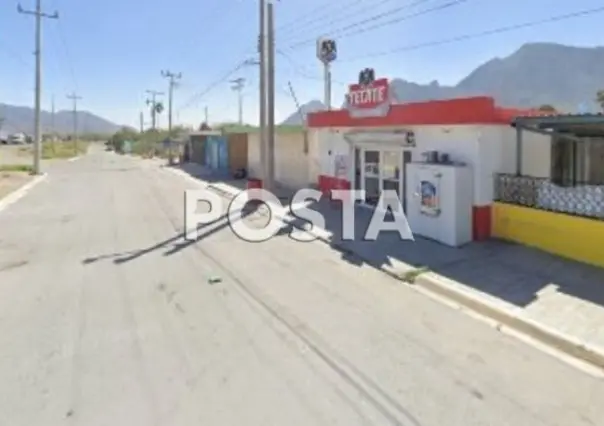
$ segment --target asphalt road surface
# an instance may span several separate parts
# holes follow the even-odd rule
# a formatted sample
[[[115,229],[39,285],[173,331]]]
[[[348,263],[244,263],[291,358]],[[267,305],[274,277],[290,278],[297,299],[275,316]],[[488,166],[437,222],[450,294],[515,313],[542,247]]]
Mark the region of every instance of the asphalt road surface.
[[[253,425],[292,425],[527,426],[549,425],[598,426],[604,424],[604,382],[418,293],[375,270],[349,262],[321,242],[297,243],[282,235],[262,244],[241,242],[220,222],[202,229],[205,234],[196,244],[182,241],[183,190],[193,184],[151,163],[95,150],[78,161],[52,164],[48,178],[21,200],[0,213],[0,426],[64,425],[107,426]]]

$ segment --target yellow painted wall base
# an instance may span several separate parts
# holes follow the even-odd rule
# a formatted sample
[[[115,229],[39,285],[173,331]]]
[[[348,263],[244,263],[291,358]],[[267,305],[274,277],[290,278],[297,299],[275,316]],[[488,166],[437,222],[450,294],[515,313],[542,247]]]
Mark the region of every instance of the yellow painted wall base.
[[[601,267],[604,267],[604,221],[594,220],[502,203],[494,203],[492,210],[492,235],[495,237],[535,247],[545,251],[571,259]]]

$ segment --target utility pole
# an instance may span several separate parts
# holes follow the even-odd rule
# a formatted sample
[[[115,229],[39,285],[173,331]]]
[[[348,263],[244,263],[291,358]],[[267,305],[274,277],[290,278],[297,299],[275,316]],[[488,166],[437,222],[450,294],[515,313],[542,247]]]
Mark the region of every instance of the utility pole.
[[[35,16],[36,21],[35,30],[35,88],[35,108],[34,141],[34,174],[41,174],[40,164],[41,152],[41,92],[42,90],[41,85],[42,63],[41,65],[42,47],[42,18],[57,19],[59,16],[57,10],[52,14],[47,14],[42,11],[41,4],[41,0],[36,0],[36,7],[35,11],[25,10],[19,4],[17,9],[19,13]]]
[[[244,87],[245,83],[245,79],[241,77],[231,81],[233,84],[232,89],[238,93],[238,122],[240,126],[243,125],[243,105],[242,107],[243,100],[242,91]]]
[[[139,121],[140,133],[142,134],[144,131],[144,113],[141,111],[139,114]]]
[[[275,33],[274,21],[273,0],[268,0],[267,17],[267,29],[268,33],[267,40],[267,66],[268,70],[267,79],[268,84],[267,91],[267,102],[268,106],[267,117],[267,172],[268,176],[267,189],[274,190],[275,182],[275,116],[275,42],[274,31]]]
[[[204,119],[207,126],[209,126],[209,115],[208,106],[205,106],[204,111]]]
[[[77,93],[73,92],[69,95],[66,95],[68,99],[72,100],[73,104],[73,140],[75,151],[77,154],[78,142],[78,120],[77,101],[83,99],[79,96],[75,94]]]
[[[173,92],[176,85],[176,80],[181,79],[181,73],[174,73],[167,70],[161,72],[162,76],[169,79],[168,102],[168,118],[169,158],[169,163],[172,164],[174,160],[173,161],[172,140],[172,126],[173,122],[172,118],[173,100]]]
[[[151,99],[146,99],[146,104],[151,106],[151,110],[152,128],[154,130],[156,129],[156,125],[157,103],[158,105],[157,99],[156,101],[157,96],[161,96],[165,93],[153,90],[147,90],[146,92],[151,95]]]
[[[266,135],[267,137],[266,118],[267,96],[266,90],[267,86],[267,24],[266,14],[267,16],[267,0],[259,0],[260,9],[259,14],[260,21],[259,26],[259,67],[260,65],[259,76],[260,81],[259,88],[260,88],[259,99],[260,104],[259,113],[260,143],[260,161],[262,165],[262,175],[263,185],[265,187],[268,179],[267,166],[267,159],[268,157]]]
[[[181,79],[182,75],[181,73],[174,73],[166,70],[161,72],[162,76],[169,79],[168,104],[168,128],[170,135],[172,130],[172,119],[173,91],[177,84],[177,80]]]
[[[53,153],[55,150],[55,133],[56,135],[55,128],[56,130],[55,123],[55,100],[54,93],[51,98],[51,145]]]
[[[53,140],[54,140],[55,128],[55,100],[54,93],[51,98],[51,131]]]

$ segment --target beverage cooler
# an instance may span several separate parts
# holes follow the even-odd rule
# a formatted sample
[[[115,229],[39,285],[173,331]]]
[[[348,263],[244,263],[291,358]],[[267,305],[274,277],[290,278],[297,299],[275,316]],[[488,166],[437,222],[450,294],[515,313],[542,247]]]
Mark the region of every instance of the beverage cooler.
[[[472,169],[466,165],[451,163],[409,163],[406,170],[407,217],[412,233],[417,236],[422,236],[442,243],[449,246],[457,247],[472,241],[473,176]]]

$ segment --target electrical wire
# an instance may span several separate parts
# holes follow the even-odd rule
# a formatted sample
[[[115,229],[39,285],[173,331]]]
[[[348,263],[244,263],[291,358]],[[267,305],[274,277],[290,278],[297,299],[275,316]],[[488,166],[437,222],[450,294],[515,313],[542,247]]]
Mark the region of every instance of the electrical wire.
[[[0,48],[4,50],[10,56],[15,60],[23,65],[27,67],[29,67],[33,64],[28,63],[21,55],[14,50],[1,40],[0,41]]]
[[[491,29],[480,32],[462,35],[450,38],[415,44],[411,45],[403,46],[389,50],[347,59],[338,59],[338,62],[346,62],[355,61],[359,59],[365,59],[385,56],[405,51],[409,51],[469,40],[493,35],[547,24],[586,16],[604,12],[604,6],[599,7],[555,16],[548,18],[505,26]]]
[[[309,73],[307,68],[296,61],[288,54],[280,49],[276,49],[276,53],[284,57],[292,66],[292,70],[298,75],[303,78],[310,80],[320,81],[324,81],[324,78],[319,76],[313,75],[310,71]],[[332,83],[335,83],[339,85],[347,86],[347,84],[343,82],[332,79]]]
[[[66,63],[71,77],[73,88],[77,92],[79,91],[79,87],[78,82],[73,64],[72,58],[65,34],[63,28],[62,22],[64,19],[62,15],[57,21],[57,31],[60,43],[62,47]],[[62,10],[60,0],[55,0],[55,10]]]
[[[299,29],[301,25],[317,22],[318,20],[322,20],[333,17],[334,13],[339,13],[343,7],[352,8],[359,4],[364,2],[366,0],[355,0],[346,6],[334,2],[329,5],[321,5],[312,9],[308,13],[297,16],[295,20],[287,23],[276,28],[275,33],[281,34],[284,32],[288,32],[293,29]],[[321,12],[319,16],[315,16],[316,12]],[[393,1],[391,0],[382,0],[385,1]],[[331,9],[335,6],[334,10]]]
[[[240,62],[234,67],[232,68],[218,79],[196,94],[190,97],[188,101],[184,103],[184,105],[177,109],[181,111],[188,108],[198,101],[221,84],[227,81],[231,76],[242,68],[246,65],[251,65],[250,59],[247,59]]]
[[[333,20],[333,14],[315,19],[310,25],[299,27],[297,33],[301,32],[307,34],[310,32],[318,32],[323,30],[326,25],[331,25],[349,20],[357,16],[362,15],[366,16],[368,12],[376,11],[381,6],[394,0],[382,0],[380,1],[358,10],[351,11],[349,10],[345,11],[353,13],[338,13],[337,17]],[[413,2],[394,9],[397,12],[414,7],[427,2],[433,1],[435,0],[417,0]],[[381,17],[379,18],[392,14],[393,9],[390,10],[378,16]],[[280,39],[285,38],[293,38],[291,37],[284,37],[280,34]],[[332,19],[328,22],[325,22],[327,19]]]
[[[381,28],[385,26],[394,24],[431,13],[443,10],[452,7],[458,6],[470,0],[452,0],[447,3],[397,18],[368,27],[360,28],[357,30],[346,32],[346,31],[383,18],[404,9],[410,6],[402,7],[398,7],[371,17],[329,32],[325,35],[332,36],[338,36],[339,39],[363,33]],[[311,38],[295,43],[289,46],[290,49],[316,43],[316,38]],[[415,5],[425,2],[427,0],[416,0]]]
[[[63,47],[64,52],[66,60],[74,87],[75,91],[78,92],[79,88],[77,79],[70,53],[62,27],[62,26],[59,20],[58,27],[57,26],[60,40]]]

